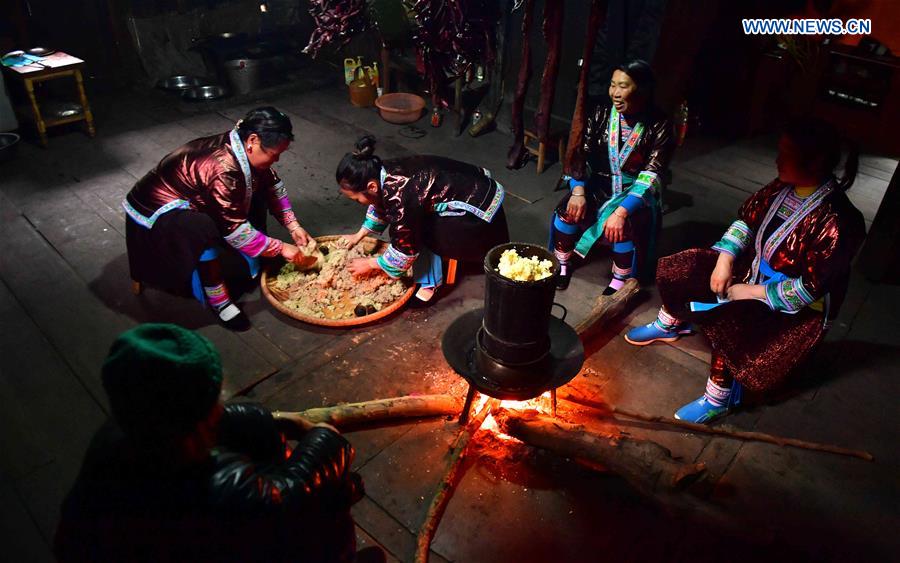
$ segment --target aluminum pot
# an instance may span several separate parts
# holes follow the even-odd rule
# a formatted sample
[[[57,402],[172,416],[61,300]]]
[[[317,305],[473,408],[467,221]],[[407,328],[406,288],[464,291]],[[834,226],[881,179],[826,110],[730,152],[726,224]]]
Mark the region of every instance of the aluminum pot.
[[[184,75],[178,75],[159,80],[156,87],[166,90],[179,92],[194,87],[203,85],[203,81],[199,77]]]
[[[206,85],[202,86],[196,86],[185,90],[181,97],[189,101],[204,101],[213,100],[225,97],[229,94],[228,90],[222,86],[214,85]]]
[[[244,94],[249,93],[258,89],[260,85],[261,72],[263,61],[258,59],[244,58],[225,61],[224,65],[225,75],[234,92],[238,94]]]

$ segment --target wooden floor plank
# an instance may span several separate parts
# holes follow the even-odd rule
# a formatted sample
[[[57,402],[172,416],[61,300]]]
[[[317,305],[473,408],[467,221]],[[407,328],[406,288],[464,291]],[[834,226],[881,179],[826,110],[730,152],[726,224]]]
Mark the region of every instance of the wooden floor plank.
[[[41,535],[30,514],[7,476],[0,472],[0,506],[4,507],[0,513],[0,538],[3,542],[3,550],[4,560],[11,562],[24,563],[52,563],[54,559],[49,544]]]
[[[0,470],[9,477],[16,479],[56,459],[65,458],[80,460],[93,432],[106,418],[105,407],[86,390],[58,352],[44,336],[4,284],[0,281],[0,334],[8,335],[0,340],[0,352],[3,383],[0,387],[0,440],[3,444],[0,454]]]
[[[73,269],[4,197],[0,195],[0,236],[4,241],[4,258],[0,263],[0,276],[50,342],[96,398],[103,395],[99,380],[99,368],[114,337],[134,324],[126,318],[108,309],[89,290]]]
[[[52,199],[24,209],[25,216],[71,267],[93,294],[110,309],[128,317],[135,323],[146,322],[174,322],[199,331],[214,343],[222,356],[226,394],[230,395],[255,383],[271,374],[288,356],[280,351],[261,334],[238,335],[218,325],[212,314],[193,301],[150,290],[144,295],[137,297],[131,294],[124,238],[84,204],[75,190],[85,187],[79,183],[75,189],[66,193],[57,190]]]

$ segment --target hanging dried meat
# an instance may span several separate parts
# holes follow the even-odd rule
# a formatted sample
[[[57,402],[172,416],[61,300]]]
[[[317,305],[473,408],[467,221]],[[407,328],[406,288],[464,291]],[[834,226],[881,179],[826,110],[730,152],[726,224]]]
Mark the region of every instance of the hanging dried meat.
[[[512,169],[522,168],[527,160],[527,153],[524,146],[524,102],[531,76],[531,60],[530,37],[534,0],[525,0],[522,27],[522,53],[516,88],[511,108],[511,124],[514,141],[508,152],[507,168]]]
[[[542,31],[547,47],[547,51],[540,89],[540,98],[535,115],[535,125],[536,135],[540,143],[547,143],[549,139],[549,123],[555,92],[557,78],[559,69],[562,40],[564,0],[545,0],[544,17]]]
[[[423,56],[425,78],[432,92],[433,102],[439,102],[439,86],[449,77],[463,76],[472,65],[487,65],[493,62],[495,50],[495,31],[499,16],[497,0],[413,0],[410,12],[415,21],[414,42],[419,45]]]
[[[606,0],[592,0],[587,32],[582,57],[582,65],[579,80],[576,103],[564,161],[564,174],[579,178],[583,177],[585,170],[585,156],[582,149],[586,115],[587,84],[591,59],[598,32],[604,18],[606,10]]]
[[[316,27],[311,35],[308,45],[302,51],[315,58],[323,46],[335,44],[340,47],[348,43],[353,36],[369,28],[369,21],[366,11],[366,0],[310,0],[309,12],[313,19]]]

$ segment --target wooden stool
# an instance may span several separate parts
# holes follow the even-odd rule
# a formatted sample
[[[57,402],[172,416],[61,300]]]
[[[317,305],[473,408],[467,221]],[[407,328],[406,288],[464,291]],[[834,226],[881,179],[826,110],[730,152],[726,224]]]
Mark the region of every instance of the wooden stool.
[[[445,281],[447,285],[451,285],[455,284],[456,279],[457,265],[457,259],[448,259],[447,273]]]
[[[58,52],[45,57],[41,61],[27,65],[10,68],[11,73],[22,80],[29,99],[32,112],[42,146],[47,147],[48,143],[46,132],[48,127],[81,121],[85,121],[87,134],[92,138],[95,134],[95,130],[92,113],[85,93],[81,71],[84,61],[62,52]],[[44,119],[41,113],[38,101],[34,91],[34,84],[45,81],[70,76],[75,79],[77,92],[82,110],[81,114],[49,120]]]
[[[565,140],[561,134],[550,134],[547,143],[539,142],[537,148],[529,144],[529,141],[538,141],[537,135],[533,132],[529,130],[525,130],[524,135],[524,148],[531,154],[537,157],[536,173],[541,174],[544,168],[547,144],[557,144],[558,150],[558,161],[563,163],[565,152]]]

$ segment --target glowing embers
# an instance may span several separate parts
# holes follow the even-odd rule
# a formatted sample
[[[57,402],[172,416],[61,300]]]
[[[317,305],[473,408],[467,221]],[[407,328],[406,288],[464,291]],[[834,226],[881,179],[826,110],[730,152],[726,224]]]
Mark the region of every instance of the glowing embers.
[[[542,414],[555,416],[555,408],[553,404],[552,393],[548,391],[541,395],[532,399],[519,401],[515,400],[502,400],[496,408],[523,411],[533,411]],[[491,433],[500,440],[519,440],[502,432],[492,414],[488,414],[480,429]],[[487,395],[480,394],[477,400],[473,401],[473,412],[479,412],[490,399]]]

